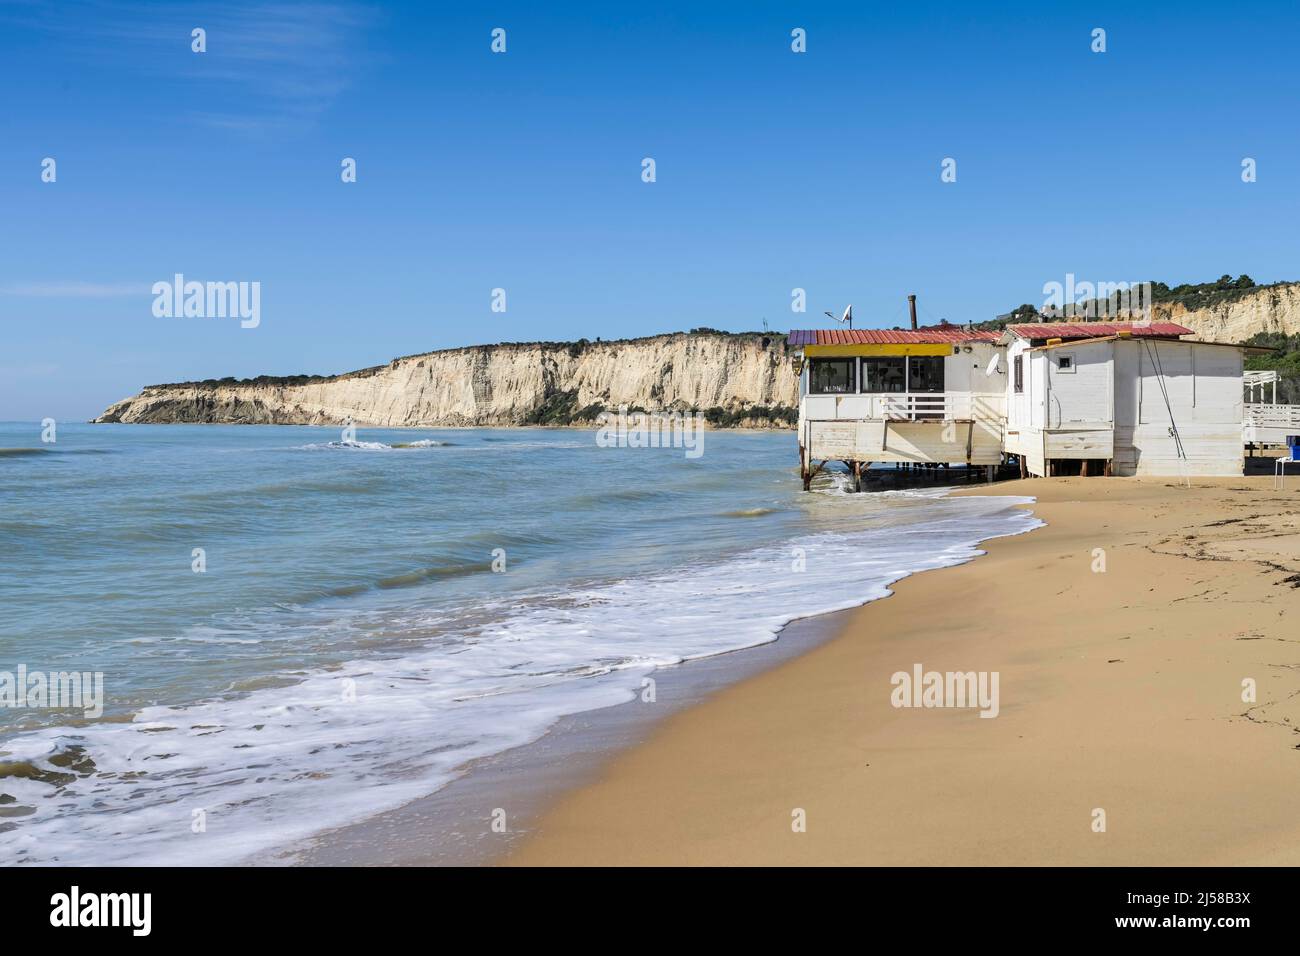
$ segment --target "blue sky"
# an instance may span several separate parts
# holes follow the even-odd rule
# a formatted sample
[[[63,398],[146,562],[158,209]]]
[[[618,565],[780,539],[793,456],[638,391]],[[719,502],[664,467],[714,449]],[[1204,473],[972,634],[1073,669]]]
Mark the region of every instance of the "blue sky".
[[[385,362],[398,355],[483,342],[637,336],[704,325],[733,330],[824,326],[821,311],[853,302],[859,327],[906,323],[906,293],[918,293],[922,320],[982,321],[1023,302],[1041,303],[1047,281],[1202,281],[1245,271],[1260,282],[1297,278],[1299,18],[1288,4],[1042,4],[684,3],[300,4],[0,3],[0,420],[85,419],[145,384],[230,375],[332,373]],[[149,286],[180,271],[187,279],[261,282],[261,326],[243,330],[235,320],[154,317]],[[807,289],[808,314],[791,314],[792,288]],[[357,159],[358,182],[340,182],[341,158]],[[190,51],[192,28],[207,29],[207,53]],[[1258,182],[1241,182],[1242,158],[1257,160]],[[790,31],[807,30],[807,53],[792,53]],[[507,53],[490,52],[494,27],[506,29]],[[57,182],[41,182],[42,158],[57,160]],[[657,182],[641,182],[642,158],[655,158]],[[957,160],[957,182],[941,183],[940,163]],[[1091,52],[1093,28],[1106,29],[1106,53]],[[490,310],[496,287],[506,289],[507,312]]]

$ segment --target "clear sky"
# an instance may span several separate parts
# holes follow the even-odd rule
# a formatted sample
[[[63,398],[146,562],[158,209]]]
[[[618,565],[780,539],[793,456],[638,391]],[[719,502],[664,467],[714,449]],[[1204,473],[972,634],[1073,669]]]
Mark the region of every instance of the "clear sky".
[[[1107,3],[736,3],[238,4],[0,2],[0,420],[85,419],[145,384],[212,377],[341,372],[424,350],[486,342],[628,337],[705,326],[734,330],[826,326],[822,313],[852,302],[860,328],[906,323],[906,293],[918,293],[922,322],[984,320],[1042,296],[1047,281],[1202,281],[1245,272],[1260,282],[1299,278],[1300,16],[1293,4]],[[261,282],[261,325],[244,330],[235,319],[156,318],[150,286],[179,272],[193,280]],[[807,289],[807,314],[791,313],[791,289]],[[342,158],[356,158],[358,182],[341,182]],[[193,28],[207,30],[207,53],[191,52]],[[56,182],[41,182],[43,158],[56,159]],[[506,30],[506,53],[492,53],[492,29]],[[941,182],[943,159],[956,159],[957,181]],[[506,312],[492,312],[492,289],[506,289]],[[1241,181],[1245,157],[1257,161],[1257,182]],[[806,53],[791,51],[793,29],[806,30]],[[1106,29],[1106,53],[1091,52],[1096,27]],[[642,182],[643,158],[655,159],[656,182]]]

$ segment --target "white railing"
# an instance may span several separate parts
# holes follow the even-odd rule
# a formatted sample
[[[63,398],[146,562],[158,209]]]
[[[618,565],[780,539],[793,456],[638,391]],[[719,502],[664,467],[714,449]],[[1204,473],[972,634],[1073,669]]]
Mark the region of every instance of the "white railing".
[[[873,400],[873,419],[902,421],[1000,419],[1003,415],[1005,396],[974,395],[967,393],[902,393],[870,396]]]
[[[1243,406],[1245,411],[1245,423],[1266,427],[1300,428],[1300,405],[1291,404],[1248,403]]]
[[[1005,411],[1005,395],[974,395],[962,392],[946,393],[899,393],[827,395],[811,394],[804,397],[804,417],[813,420],[847,420],[900,421],[1003,420]]]

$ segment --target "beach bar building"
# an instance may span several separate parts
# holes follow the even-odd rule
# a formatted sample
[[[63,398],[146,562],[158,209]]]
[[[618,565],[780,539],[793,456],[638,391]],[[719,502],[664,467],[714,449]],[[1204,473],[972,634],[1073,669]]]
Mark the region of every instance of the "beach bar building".
[[[832,459],[848,463],[860,488],[862,471],[872,463],[997,465],[1003,458],[1002,440],[1006,395],[1006,369],[998,332],[969,330],[958,326],[942,325],[913,330],[795,330],[787,338],[800,376],[798,435],[802,478],[806,491],[817,473]]]
[[[1067,470],[1081,474],[1223,476],[1243,474],[1243,356],[1251,347],[1188,340],[1191,330],[1173,323],[1047,322],[1009,325],[1002,337],[1007,359],[1005,452],[1019,457],[1023,474],[1049,476]]]

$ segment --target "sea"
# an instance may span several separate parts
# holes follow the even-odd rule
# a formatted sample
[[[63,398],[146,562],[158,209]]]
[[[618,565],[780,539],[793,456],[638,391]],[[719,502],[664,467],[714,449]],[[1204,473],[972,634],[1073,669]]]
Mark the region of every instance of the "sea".
[[[608,447],[592,429],[341,429],[298,426],[122,425],[3,423],[0,437],[0,864],[232,864],[407,804],[442,788],[474,761],[534,742],[562,718],[634,700],[658,668],[771,643],[789,622],[881,599],[905,575],[971,560],[985,539],[1024,532],[1038,524],[1016,496],[951,497],[943,488],[851,494],[847,475],[832,470],[802,492],[794,432],[707,430],[698,454],[671,447]],[[40,700],[33,680],[83,674],[83,698]]]

